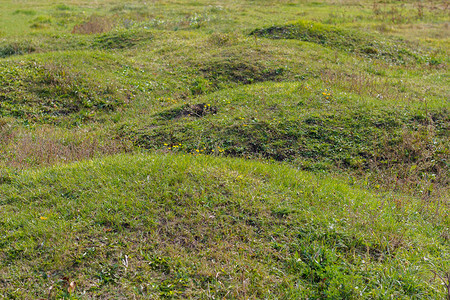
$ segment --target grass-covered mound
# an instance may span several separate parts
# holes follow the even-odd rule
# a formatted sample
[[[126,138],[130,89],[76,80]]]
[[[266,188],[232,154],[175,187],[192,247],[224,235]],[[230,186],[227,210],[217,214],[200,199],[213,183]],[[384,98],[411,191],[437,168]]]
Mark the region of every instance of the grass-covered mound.
[[[2,58],[39,52],[49,52],[69,50],[81,50],[104,49],[110,50],[127,49],[136,47],[150,41],[153,36],[151,31],[142,29],[136,30],[128,30],[120,29],[108,32],[88,35],[76,34],[58,34],[48,35],[38,38],[32,36],[24,38],[23,40],[9,39],[0,40],[0,58]]]
[[[309,85],[301,82],[288,83],[267,83],[218,92],[199,98],[196,105],[177,105],[155,114],[146,124],[136,128],[124,126],[121,130],[139,146],[149,149],[167,149],[184,152],[271,159],[279,161],[288,161],[309,170],[328,170],[338,168],[389,173],[391,178],[414,180],[418,184],[412,188],[425,192],[433,182],[439,187],[448,186],[449,165],[447,159],[450,147],[448,137],[450,122],[448,109],[437,102],[427,108],[421,102],[413,103],[403,101],[396,106],[387,106],[384,100],[368,96],[361,96],[338,89],[325,88],[322,84]],[[192,114],[192,107],[205,108],[196,114]],[[418,182],[425,181],[425,187]]]
[[[172,297],[199,298],[211,296],[223,298],[359,298],[412,297],[439,298],[444,292],[433,272],[440,274],[449,267],[450,255],[448,210],[436,203],[423,204],[420,200],[392,194],[378,195],[337,180],[313,175],[283,165],[191,155],[133,155],[113,157],[22,173],[2,172],[0,179],[0,289],[4,297],[15,298],[69,297],[75,299],[87,293],[90,297],[125,298],[137,295],[146,298]],[[69,287],[74,281],[76,288]]]
[[[330,48],[346,52],[358,54],[367,57],[381,59],[389,62],[398,64],[413,63],[417,62],[422,63],[439,64],[439,60],[431,56],[417,45],[411,45],[404,41],[388,39],[372,34],[339,27],[312,21],[301,20],[294,23],[281,26],[273,26],[252,31],[251,35],[276,39],[296,39],[321,45]]]
[[[64,120],[73,122],[90,118],[97,112],[114,110],[119,106],[127,102],[127,94],[120,85],[115,82],[106,82],[102,80],[107,78],[91,78],[89,73],[66,65],[61,62],[64,57],[57,59],[29,59],[22,61],[7,61],[0,64],[0,116],[10,116],[30,122],[37,122],[58,123]]]
[[[4,42],[0,43],[0,58],[3,58],[15,55],[21,55],[31,53],[36,51],[36,49],[34,45],[29,43],[30,42],[18,42],[11,41],[7,42]]]

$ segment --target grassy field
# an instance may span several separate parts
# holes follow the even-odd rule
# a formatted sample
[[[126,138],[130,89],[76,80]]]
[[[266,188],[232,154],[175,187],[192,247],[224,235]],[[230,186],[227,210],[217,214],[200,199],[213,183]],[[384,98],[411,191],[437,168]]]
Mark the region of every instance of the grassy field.
[[[450,92],[449,88],[450,10],[447,1],[260,0],[248,1],[72,1],[62,2],[45,0],[18,2],[0,1],[0,297],[7,299],[160,299],[443,299],[450,296]]]

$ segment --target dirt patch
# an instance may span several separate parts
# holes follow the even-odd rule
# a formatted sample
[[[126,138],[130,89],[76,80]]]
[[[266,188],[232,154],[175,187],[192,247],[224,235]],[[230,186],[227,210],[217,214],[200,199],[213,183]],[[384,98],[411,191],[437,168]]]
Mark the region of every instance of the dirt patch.
[[[208,114],[216,114],[218,110],[217,107],[205,103],[201,103],[199,104],[189,105],[182,109],[182,115],[187,115],[197,117],[202,117]]]
[[[176,108],[167,110],[158,114],[161,118],[166,120],[170,120],[178,118],[185,116],[190,116],[198,118],[203,117],[210,114],[215,114],[218,112],[218,108],[209,104],[203,103],[198,103],[200,104],[185,105],[181,107]]]

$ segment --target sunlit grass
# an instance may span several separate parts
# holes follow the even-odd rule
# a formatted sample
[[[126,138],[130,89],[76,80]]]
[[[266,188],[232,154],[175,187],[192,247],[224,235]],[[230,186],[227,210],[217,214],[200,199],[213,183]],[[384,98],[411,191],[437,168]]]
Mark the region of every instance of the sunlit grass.
[[[312,175],[283,165],[191,155],[124,155],[16,174],[2,174],[1,205],[2,264],[0,270],[5,295],[29,298],[45,296],[50,285],[55,297],[67,295],[64,280],[77,282],[75,296],[85,294],[107,296],[140,294],[146,297],[176,296],[201,297],[211,293],[233,297],[280,297],[288,295],[326,297],[386,297],[396,293],[400,295],[434,297],[439,290],[439,282],[433,279],[432,271],[443,272],[447,268],[449,254],[444,235],[448,226],[448,212],[442,211],[437,202],[424,205],[421,201],[390,193],[378,195],[333,179]],[[33,289],[28,291],[16,285],[19,280],[26,280]]]
[[[443,1],[195,1],[74,1],[63,3],[40,1],[0,2],[0,296],[13,299],[162,298],[279,299],[444,298],[450,248],[449,217],[449,62],[448,8]]]

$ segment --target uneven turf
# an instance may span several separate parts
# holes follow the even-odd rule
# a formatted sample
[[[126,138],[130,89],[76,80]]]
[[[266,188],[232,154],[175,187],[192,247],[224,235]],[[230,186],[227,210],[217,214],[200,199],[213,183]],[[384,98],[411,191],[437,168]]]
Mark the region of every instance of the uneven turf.
[[[6,297],[43,298],[49,293],[54,297],[68,297],[67,284],[73,281],[78,285],[71,297],[130,297],[134,295],[156,298],[168,296],[202,298],[210,294],[235,298],[249,297],[266,298],[342,298],[435,297],[440,294],[440,283],[433,279],[433,271],[440,272],[449,268],[450,254],[448,244],[449,215],[435,203],[428,203],[390,193],[376,194],[324,176],[317,176],[283,165],[194,155],[133,155],[120,156],[16,174],[2,173],[1,198],[1,223],[2,249],[0,275],[3,293]]]
[[[430,299],[445,298],[449,270],[450,121],[448,5],[441,1],[216,1],[96,2],[79,0],[64,4],[42,0],[32,2],[0,2],[0,296],[13,299],[167,298],[284,299]]]

